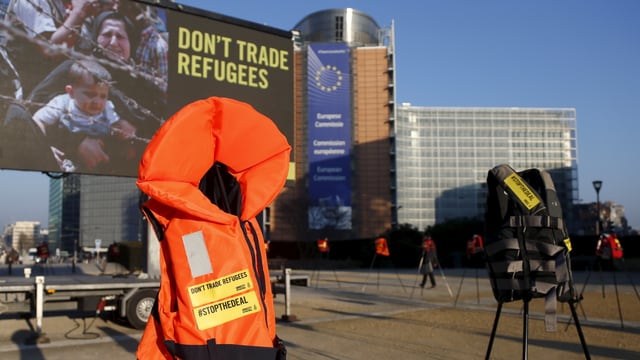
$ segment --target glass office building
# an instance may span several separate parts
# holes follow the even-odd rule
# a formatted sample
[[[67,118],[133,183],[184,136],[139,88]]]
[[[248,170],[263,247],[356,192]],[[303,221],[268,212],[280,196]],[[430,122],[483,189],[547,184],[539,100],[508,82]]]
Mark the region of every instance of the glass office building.
[[[499,164],[507,163],[517,171],[537,167],[549,171],[554,181],[566,218],[573,215],[572,207],[578,196],[577,167],[576,111],[572,108],[475,108],[453,107],[421,107],[404,104],[397,107],[395,162],[397,196],[395,205],[399,224],[411,224],[423,231],[427,226],[457,218],[483,218],[486,199],[486,178],[488,170]]]
[[[102,249],[115,242],[132,241],[141,241],[145,235],[146,227],[139,209],[140,193],[135,184],[136,178],[115,177],[72,174],[61,178],[50,180],[49,225],[49,240],[55,247],[71,252],[84,249],[88,251],[96,246],[96,239],[99,239]]]

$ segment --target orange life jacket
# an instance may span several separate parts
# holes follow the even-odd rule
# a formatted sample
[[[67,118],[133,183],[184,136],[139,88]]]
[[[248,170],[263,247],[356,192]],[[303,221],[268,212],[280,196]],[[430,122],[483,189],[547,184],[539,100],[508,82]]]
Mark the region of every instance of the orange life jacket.
[[[613,234],[608,234],[606,233],[601,235],[598,241],[596,249],[596,254],[603,259],[609,260],[610,259],[619,259],[623,258],[623,249],[617,235]]]
[[[390,252],[388,246],[386,238],[382,237],[376,239],[375,244],[376,253],[377,255],[386,256],[390,256]]]
[[[328,242],[329,241],[325,238],[326,239],[321,239],[317,240],[317,247],[319,252],[324,253],[329,252],[330,248]]]
[[[476,234],[472,236],[472,237],[467,243],[467,248],[466,250],[467,256],[472,256],[482,251],[483,247],[483,240],[481,236]]]
[[[160,241],[161,282],[159,293],[136,354],[139,359],[278,359],[284,350],[276,336],[275,316],[263,235],[256,217],[281,191],[288,173],[290,146],[272,121],[244,103],[230,99],[213,97],[189,104],[172,116],[155,134],[142,157],[137,185],[151,199],[143,205],[143,212],[152,223]],[[207,184],[203,191],[203,181],[213,182],[225,176],[231,179],[238,193],[234,196],[238,206],[220,203]]]
[[[619,259],[623,258],[623,249],[617,235],[612,235],[611,237],[611,241],[610,241],[612,248],[612,257],[615,259]]]
[[[47,244],[42,244],[38,246],[37,247],[37,254],[36,252],[37,257],[43,260],[46,260],[49,256],[49,248]]]
[[[431,237],[425,237],[423,240],[423,245],[422,243],[423,251],[428,253],[429,252],[433,251],[437,248],[436,247],[435,243]]]

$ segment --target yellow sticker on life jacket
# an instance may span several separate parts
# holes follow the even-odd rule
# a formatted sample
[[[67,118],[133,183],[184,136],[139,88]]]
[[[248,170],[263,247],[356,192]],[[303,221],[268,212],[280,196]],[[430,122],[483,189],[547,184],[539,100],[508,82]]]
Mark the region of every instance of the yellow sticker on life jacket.
[[[564,238],[564,243],[569,252],[572,250],[572,247],[570,238],[566,238],[565,240]]]
[[[216,279],[192,286],[188,288],[188,293],[193,307],[195,307],[220,300],[254,288],[250,275],[248,270],[243,270]]]
[[[256,293],[252,291],[247,293],[221,301],[200,307],[194,309],[194,316],[199,330],[205,330],[225,323],[260,311],[261,309]]]
[[[504,181],[505,185],[506,185],[510,188],[512,192],[525,207],[529,210],[540,204],[540,200],[535,194],[527,185],[525,181],[519,176],[514,173],[507,177]]]

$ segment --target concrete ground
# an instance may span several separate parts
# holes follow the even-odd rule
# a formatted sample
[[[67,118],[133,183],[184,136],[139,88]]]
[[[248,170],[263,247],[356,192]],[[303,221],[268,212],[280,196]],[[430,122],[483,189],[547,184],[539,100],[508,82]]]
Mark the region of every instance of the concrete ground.
[[[287,343],[289,360],[337,359],[350,360],[394,359],[480,359],[485,357],[497,307],[484,269],[446,269],[437,272],[438,285],[433,290],[416,287],[419,280],[415,270],[301,270],[293,269],[292,274],[309,276],[309,287],[293,286],[287,302],[283,294],[277,294],[275,304],[278,320],[278,335]],[[640,272],[575,272],[577,291],[584,291],[584,299],[575,309],[592,359],[640,359],[640,298],[636,284],[640,285]],[[25,341],[33,334],[30,327],[34,323],[20,319],[0,317],[0,359],[93,359],[106,356],[122,359],[132,359],[141,333],[120,323],[98,318],[81,318],[65,315],[44,317],[43,331],[50,342],[45,344],[25,345]],[[567,304],[558,304],[558,331],[549,333],[544,330],[542,298],[531,301],[526,344],[523,337],[524,322],[522,301],[505,304],[500,317],[491,354],[491,359],[506,359],[521,358],[525,349],[530,359],[584,359],[585,355]]]
[[[392,358],[405,359],[480,359],[485,357],[497,308],[484,270],[479,270],[476,282],[476,270],[445,270],[437,276],[438,286],[432,289],[415,288],[419,277],[408,271],[367,272],[357,271],[322,272],[319,280],[314,272],[311,288],[293,288],[291,311],[300,320],[280,327],[279,332],[289,344],[291,359],[351,359],[355,360]],[[640,297],[629,279],[640,280],[639,274],[616,273],[615,287],[613,273],[576,273],[576,288],[580,292],[588,279],[584,294],[585,299],[576,309],[590,356],[595,359],[640,359]],[[557,331],[550,334],[544,331],[543,310],[544,300],[536,299],[531,302],[526,351],[531,359],[584,359],[585,355],[575,326],[568,323],[571,317],[570,306],[559,303]],[[522,301],[504,305],[499,321],[491,354],[491,359],[506,359],[521,358],[524,350]]]

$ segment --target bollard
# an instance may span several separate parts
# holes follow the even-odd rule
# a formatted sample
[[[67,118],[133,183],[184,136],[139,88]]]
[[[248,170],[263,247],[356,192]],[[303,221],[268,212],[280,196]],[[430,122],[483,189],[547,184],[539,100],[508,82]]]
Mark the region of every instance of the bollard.
[[[284,269],[285,292],[285,312],[283,316],[282,315],[282,320],[290,322],[293,321],[297,321],[297,317],[291,314],[290,309],[291,286],[290,282],[291,278],[291,269],[289,268]]]
[[[38,335],[42,333],[43,310],[44,306],[44,284],[45,280],[44,276],[36,276],[35,282],[36,284],[36,331]]]
[[[36,276],[35,282],[36,286],[36,332],[33,337],[27,340],[27,343],[30,344],[49,343],[51,341],[45,335],[42,331],[42,327],[44,308],[44,292],[45,276]]]

